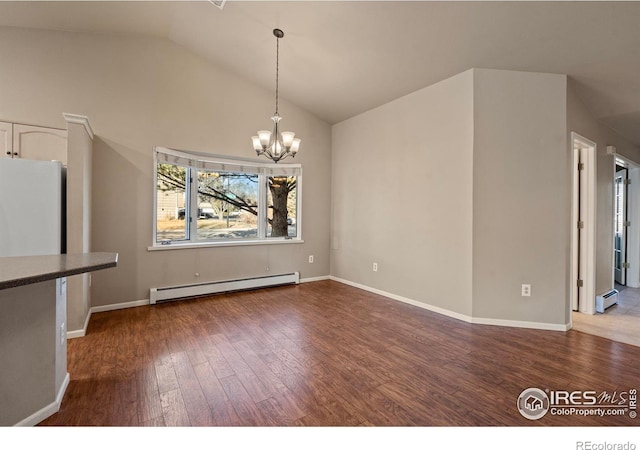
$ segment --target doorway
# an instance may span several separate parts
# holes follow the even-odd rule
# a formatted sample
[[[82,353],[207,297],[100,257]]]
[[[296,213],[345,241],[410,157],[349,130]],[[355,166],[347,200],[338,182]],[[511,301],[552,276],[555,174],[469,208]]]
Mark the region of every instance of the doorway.
[[[573,190],[572,203],[572,264],[570,286],[571,310],[589,314],[595,314],[595,229],[596,219],[595,215],[596,201],[596,143],[572,131],[571,136],[571,142],[573,154],[572,167]]]
[[[614,182],[614,277],[615,283],[621,286],[626,286],[627,282],[627,270],[629,266],[627,259],[627,240],[628,228],[630,224],[627,218],[628,206],[628,187],[629,183],[628,170],[625,162],[617,158],[616,162]]]

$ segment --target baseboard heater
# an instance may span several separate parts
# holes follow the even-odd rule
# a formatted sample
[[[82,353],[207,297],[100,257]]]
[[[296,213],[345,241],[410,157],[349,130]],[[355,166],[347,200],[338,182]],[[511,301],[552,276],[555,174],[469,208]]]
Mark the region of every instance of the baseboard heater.
[[[150,289],[150,303],[154,304],[165,301],[169,301],[202,296],[223,293],[255,289],[260,288],[293,284],[299,284],[299,272],[285,274],[265,276],[231,280],[165,287],[155,288]]]
[[[619,290],[613,289],[603,294],[596,296],[596,312],[600,313],[604,313],[605,310],[618,302],[618,296]]]

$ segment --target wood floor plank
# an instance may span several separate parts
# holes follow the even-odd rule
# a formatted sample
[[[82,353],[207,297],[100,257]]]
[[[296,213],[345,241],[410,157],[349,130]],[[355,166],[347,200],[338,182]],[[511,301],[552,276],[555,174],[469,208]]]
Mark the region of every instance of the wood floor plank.
[[[236,413],[214,371],[208,363],[204,363],[193,367],[195,373],[201,386],[204,395],[211,410],[214,422],[218,426],[234,426],[241,425],[242,422]]]
[[[270,398],[263,401],[256,403],[256,405],[265,419],[268,426],[291,426],[295,421],[304,416],[304,414],[300,416],[292,416],[288,414],[278,401],[276,398]]]
[[[264,426],[268,425],[268,420],[266,420],[238,377],[234,375],[221,379],[220,381],[226,394],[244,425],[251,426]]]
[[[215,425],[213,417],[209,406],[201,387],[200,383],[192,366],[187,352],[181,352],[172,354],[173,364],[186,410],[189,417],[190,424],[193,426],[210,426]]]
[[[164,359],[159,361],[155,363],[155,368],[159,391],[161,394],[170,391],[174,390],[179,389],[179,386],[176,374],[171,359]]]
[[[575,331],[557,332],[470,324],[329,280],[311,283],[208,297],[92,314],[86,336],[68,341],[68,369],[71,379],[58,413],[41,422],[42,426],[501,426],[632,426],[638,424],[625,416],[546,416],[537,421],[526,420],[517,410],[516,399],[525,388],[622,391],[636,387],[640,378],[640,348]]]
[[[186,407],[180,389],[177,389],[168,391],[161,394],[161,401],[164,421],[166,426],[183,427],[191,425]]]
[[[163,414],[155,366],[151,364],[141,370],[137,380],[138,401],[137,408],[138,418],[140,423],[155,423],[156,420],[163,417]]]
[[[235,373],[225,358],[220,350],[213,341],[212,336],[214,335],[207,334],[201,337],[203,352],[208,362],[218,378],[223,378],[228,376],[235,375]]]
[[[218,347],[226,360],[235,373],[237,378],[242,384],[253,400],[255,402],[263,401],[272,396],[272,392],[263,383],[235,348],[230,341],[227,340],[225,336],[220,335],[216,335],[211,337],[213,341]],[[239,340],[236,336],[237,342]]]

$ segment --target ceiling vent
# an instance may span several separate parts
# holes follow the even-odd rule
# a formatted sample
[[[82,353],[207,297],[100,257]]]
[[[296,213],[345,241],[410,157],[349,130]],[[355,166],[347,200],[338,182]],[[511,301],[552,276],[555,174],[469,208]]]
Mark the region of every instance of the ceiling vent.
[[[226,0],[209,0],[210,3],[222,10],[226,2]]]

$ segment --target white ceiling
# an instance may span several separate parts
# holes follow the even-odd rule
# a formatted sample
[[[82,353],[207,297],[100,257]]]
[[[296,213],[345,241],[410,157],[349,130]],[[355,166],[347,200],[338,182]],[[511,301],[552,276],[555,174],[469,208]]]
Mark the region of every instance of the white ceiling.
[[[273,90],[275,79],[275,39],[272,28],[284,29],[285,36],[280,43],[280,91],[282,96],[331,123],[337,122],[473,67],[568,74],[576,83],[578,94],[595,116],[640,145],[640,2],[630,1],[579,2],[537,1],[532,2],[436,1],[227,1],[222,10],[204,1],[144,1],[0,2],[0,25],[49,29],[144,35],[169,39],[262,86]]]

